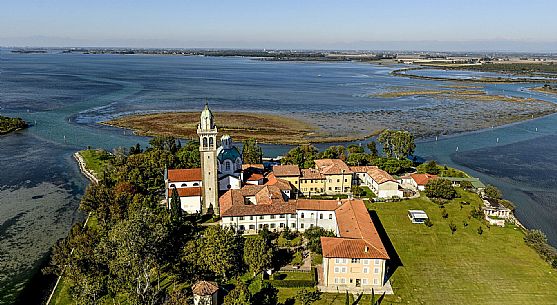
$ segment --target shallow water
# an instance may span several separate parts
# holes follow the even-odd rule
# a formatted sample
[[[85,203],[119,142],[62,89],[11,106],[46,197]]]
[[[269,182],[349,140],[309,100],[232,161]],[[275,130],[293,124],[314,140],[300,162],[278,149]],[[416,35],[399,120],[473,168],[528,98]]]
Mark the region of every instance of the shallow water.
[[[267,62],[242,58],[52,54],[13,54],[0,49],[0,113],[24,118],[36,125],[26,130],[0,137],[0,285],[0,304],[9,303],[33,271],[40,259],[58,239],[64,237],[73,222],[82,217],[77,211],[79,196],[83,193],[86,183],[71,156],[74,151],[90,146],[110,149],[120,146],[128,147],[138,142],[144,144],[148,141],[119,129],[101,126],[95,122],[126,113],[160,110],[200,110],[206,98],[214,109],[227,110],[273,112],[289,115],[313,115],[391,110],[402,110],[442,105],[443,101],[425,98],[403,98],[392,100],[370,99],[369,95],[405,88],[427,88],[451,85],[447,82],[417,80],[391,76],[390,72],[400,66],[389,67],[357,63],[313,63]],[[506,197],[516,202],[520,219],[528,226],[543,228],[553,243],[557,244],[553,191],[557,182],[544,175],[556,164],[551,158],[532,158],[532,150],[547,156],[555,156],[557,147],[549,144],[557,133],[557,115],[510,126],[420,143],[416,152],[423,157],[433,157],[444,163],[462,168],[503,189]],[[516,96],[533,96],[550,101],[557,101],[554,97],[524,90],[535,85],[513,84],[481,84],[489,93]],[[269,156],[284,154],[290,147],[281,145],[264,145],[264,153]],[[526,172],[516,174],[518,168]]]

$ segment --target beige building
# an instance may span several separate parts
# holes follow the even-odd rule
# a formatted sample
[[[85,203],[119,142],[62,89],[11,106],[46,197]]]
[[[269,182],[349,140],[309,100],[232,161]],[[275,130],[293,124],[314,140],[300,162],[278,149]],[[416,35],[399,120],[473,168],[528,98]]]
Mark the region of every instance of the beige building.
[[[218,193],[219,189],[218,182],[217,151],[217,142],[216,137],[218,132],[214,122],[214,118],[212,113],[207,104],[201,114],[197,130],[200,140],[200,152],[202,175],[202,209],[201,213],[205,213],[211,209],[215,214],[219,213]]]
[[[325,178],[324,193],[328,195],[343,194],[350,193],[351,190],[353,173],[350,169],[342,160],[338,159],[321,159],[319,160],[315,160],[315,167]]]
[[[311,195],[320,195],[325,193],[325,176],[320,173],[318,169],[301,169],[300,186],[300,191],[303,195],[307,197],[311,197]]]
[[[344,291],[370,293],[372,288],[379,292],[383,291],[387,292],[391,291],[386,278],[386,264],[389,256],[363,202],[359,200],[348,200],[335,210],[338,228],[338,237],[321,237],[323,257],[323,277],[319,284],[322,291]]]
[[[375,166],[353,166],[349,168],[354,172],[354,183],[360,185],[368,186],[378,198],[391,198],[396,197],[403,198],[403,192],[397,180],[392,177],[391,175]]]

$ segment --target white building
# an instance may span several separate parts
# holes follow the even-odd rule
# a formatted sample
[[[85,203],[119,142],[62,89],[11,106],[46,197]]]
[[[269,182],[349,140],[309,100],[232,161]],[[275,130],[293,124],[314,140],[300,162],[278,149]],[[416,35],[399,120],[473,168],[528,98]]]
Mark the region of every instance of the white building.
[[[169,209],[171,207],[172,201],[172,193],[175,188],[180,198],[180,205],[182,210],[190,214],[201,213],[202,209],[202,176],[200,167],[195,169],[171,169],[166,171],[165,176],[165,181],[167,192],[166,197]]]
[[[355,184],[367,186],[375,193],[378,198],[391,198],[396,197],[403,198],[403,192],[397,180],[394,179],[391,175],[375,166],[353,166],[349,168],[355,173],[354,179]]]

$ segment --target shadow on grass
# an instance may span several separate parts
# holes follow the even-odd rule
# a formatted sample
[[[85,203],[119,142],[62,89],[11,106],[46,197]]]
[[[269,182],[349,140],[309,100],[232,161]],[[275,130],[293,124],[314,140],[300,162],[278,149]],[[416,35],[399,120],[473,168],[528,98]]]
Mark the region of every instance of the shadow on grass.
[[[386,278],[389,279],[399,267],[403,266],[403,263],[395,248],[387,234],[387,233],[378,216],[376,211],[371,210],[373,211],[369,211],[370,216],[377,231],[390,258],[388,262],[388,267],[387,271]]]

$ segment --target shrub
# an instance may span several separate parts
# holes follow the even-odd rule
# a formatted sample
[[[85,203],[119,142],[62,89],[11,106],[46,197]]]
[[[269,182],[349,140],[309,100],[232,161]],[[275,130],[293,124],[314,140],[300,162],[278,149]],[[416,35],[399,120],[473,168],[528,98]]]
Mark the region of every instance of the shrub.
[[[441,216],[446,219],[449,217],[447,216],[449,216],[447,211],[445,210],[447,209],[443,209],[441,213]]]
[[[450,229],[452,234],[454,234],[457,230],[457,226],[452,222],[449,223],[449,227]]]
[[[436,198],[451,199],[455,198],[457,194],[455,189],[453,187],[451,181],[444,179],[434,179],[429,181],[426,185],[425,192],[426,196],[430,198]]]
[[[468,223],[465,219],[463,222],[463,226],[466,227],[468,226]]]
[[[483,234],[483,229],[480,225],[480,227],[478,227],[477,232],[480,236],[481,235]]]
[[[303,262],[303,256],[301,252],[302,251],[297,251],[294,255],[290,263],[292,265],[298,266],[302,264]]]
[[[425,220],[424,223],[427,227],[432,227],[433,225],[432,221],[431,221],[429,218]]]
[[[497,199],[497,200],[502,198],[502,193],[499,189],[492,185],[487,185],[484,191],[485,196],[492,199]]]
[[[470,213],[470,217],[475,218],[479,220],[483,219],[484,215],[482,210],[481,207],[478,206],[478,207],[471,210]]]

